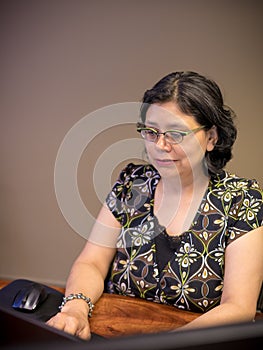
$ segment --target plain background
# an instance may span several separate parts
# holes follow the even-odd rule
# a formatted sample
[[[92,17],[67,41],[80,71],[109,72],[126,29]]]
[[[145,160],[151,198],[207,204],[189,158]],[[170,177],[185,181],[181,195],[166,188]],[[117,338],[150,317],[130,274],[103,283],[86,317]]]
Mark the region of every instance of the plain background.
[[[74,231],[62,214],[57,202],[54,187],[54,168],[59,147],[67,132],[86,115],[106,106],[126,102],[137,102],[142,98],[143,92],[163,76],[176,70],[193,70],[213,78],[221,87],[225,100],[237,113],[238,138],[234,150],[234,157],[227,168],[243,177],[256,178],[262,185],[262,117],[263,113],[262,92],[263,73],[262,28],[263,1],[249,0],[230,1],[226,0],[136,0],[130,1],[108,0],[2,0],[0,4],[1,76],[0,85],[1,133],[0,218],[1,232],[0,255],[0,278],[27,278],[48,283],[64,284],[73,261],[85,243],[85,238]],[[95,216],[101,204],[94,189],[93,170],[99,156],[111,145],[120,140],[135,136],[135,132],[125,126],[102,133],[96,137],[83,154],[78,169],[79,190],[83,201]],[[112,181],[120,164],[113,164],[112,172],[106,174]],[[93,118],[91,124],[97,121]]]

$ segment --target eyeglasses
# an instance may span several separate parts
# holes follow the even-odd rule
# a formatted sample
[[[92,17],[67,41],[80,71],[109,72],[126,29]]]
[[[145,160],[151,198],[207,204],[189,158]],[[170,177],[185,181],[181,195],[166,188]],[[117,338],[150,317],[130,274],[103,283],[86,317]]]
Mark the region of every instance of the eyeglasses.
[[[152,142],[157,142],[159,138],[160,135],[164,135],[165,141],[171,144],[178,144],[182,142],[184,137],[192,133],[194,133],[204,128],[206,126],[201,126],[197,128],[187,131],[173,130],[169,130],[165,132],[161,132],[151,127],[147,127],[143,124],[139,123],[137,123],[137,130],[145,140]]]

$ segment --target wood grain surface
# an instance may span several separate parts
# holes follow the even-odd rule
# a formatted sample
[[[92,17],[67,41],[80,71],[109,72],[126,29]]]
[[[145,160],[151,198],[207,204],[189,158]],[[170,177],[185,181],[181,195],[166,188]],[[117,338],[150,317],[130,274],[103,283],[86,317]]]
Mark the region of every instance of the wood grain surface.
[[[172,330],[184,325],[198,317],[199,314],[186,311],[180,310],[172,306],[165,305],[130,297],[108,294],[103,294],[99,301],[96,304],[90,322],[91,331],[95,333],[109,338],[118,336],[166,331]]]

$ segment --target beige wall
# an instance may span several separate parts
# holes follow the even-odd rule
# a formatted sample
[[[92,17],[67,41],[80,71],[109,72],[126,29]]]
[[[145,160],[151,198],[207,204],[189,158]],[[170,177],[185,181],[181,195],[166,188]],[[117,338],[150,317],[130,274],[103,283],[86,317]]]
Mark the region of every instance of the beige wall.
[[[59,147],[67,132],[86,115],[102,107],[118,103],[139,101],[144,91],[165,74],[177,70],[195,70],[214,78],[220,85],[225,95],[226,101],[238,114],[239,135],[230,169],[243,176],[256,178],[262,183],[262,117],[263,113],[262,92],[262,13],[263,7],[262,2],[256,0],[242,1],[191,0],[93,1],[71,0],[4,1],[0,4],[1,66],[0,94],[1,124],[0,222],[1,228],[0,265],[0,278],[28,278],[49,283],[64,284],[70,266],[86,240],[73,230],[62,214],[57,203],[54,188],[54,166]],[[135,133],[129,126],[120,126],[97,136],[82,155],[78,170],[78,178],[81,197],[91,213],[95,216],[101,203],[94,189],[93,170],[99,156],[112,144],[126,138],[134,137]],[[114,178],[119,166],[116,162],[112,174],[108,172],[103,176]],[[96,124],[97,120],[93,118],[90,122]]]

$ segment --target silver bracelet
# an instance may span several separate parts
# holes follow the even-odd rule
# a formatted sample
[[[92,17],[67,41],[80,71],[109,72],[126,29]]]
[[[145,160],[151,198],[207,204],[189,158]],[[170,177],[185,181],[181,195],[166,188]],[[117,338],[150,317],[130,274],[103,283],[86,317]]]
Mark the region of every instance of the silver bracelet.
[[[89,297],[87,297],[81,293],[76,293],[78,294],[71,294],[67,296],[63,297],[63,299],[61,305],[59,307],[60,311],[62,309],[65,304],[69,301],[76,299],[80,299],[85,301],[88,304],[89,308],[88,316],[90,317],[92,316],[92,312],[94,307],[94,305]]]

